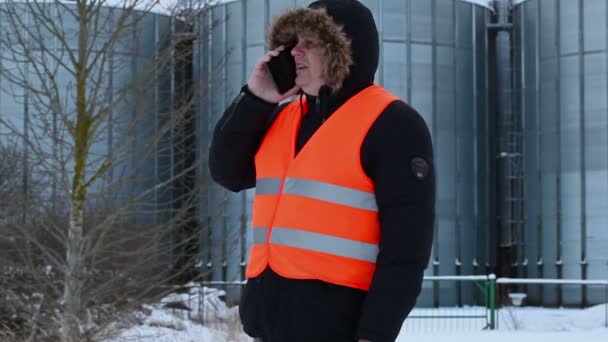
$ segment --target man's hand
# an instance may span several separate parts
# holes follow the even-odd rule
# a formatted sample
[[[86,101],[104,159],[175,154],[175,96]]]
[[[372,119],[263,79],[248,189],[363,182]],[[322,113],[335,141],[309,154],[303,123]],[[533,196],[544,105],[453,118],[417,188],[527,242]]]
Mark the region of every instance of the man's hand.
[[[265,55],[260,58],[254,67],[247,84],[248,87],[251,92],[258,97],[268,102],[274,103],[278,103],[285,99],[298,93],[300,89],[298,86],[295,86],[284,94],[279,94],[275,83],[265,64],[277,55],[286,48],[282,45],[277,48],[278,49],[268,51]]]

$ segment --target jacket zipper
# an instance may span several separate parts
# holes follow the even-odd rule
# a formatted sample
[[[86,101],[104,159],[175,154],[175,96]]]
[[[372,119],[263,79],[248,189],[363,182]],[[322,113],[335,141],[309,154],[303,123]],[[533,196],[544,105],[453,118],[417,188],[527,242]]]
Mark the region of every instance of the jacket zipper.
[[[318,96],[315,100],[315,107],[316,113],[320,114],[322,118],[322,122],[323,124],[325,120],[325,116],[324,113],[321,113],[321,105],[319,97]]]

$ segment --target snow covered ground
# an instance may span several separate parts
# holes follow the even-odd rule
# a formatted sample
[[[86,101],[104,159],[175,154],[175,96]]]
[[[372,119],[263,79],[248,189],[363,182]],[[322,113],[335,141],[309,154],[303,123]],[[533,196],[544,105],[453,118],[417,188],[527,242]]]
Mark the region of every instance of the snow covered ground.
[[[527,332],[525,331],[515,332],[490,331],[492,332],[460,333],[444,333],[440,332],[436,333],[405,335],[401,334],[396,342],[441,342],[445,341],[452,342],[546,342],[604,342],[608,341],[608,334],[606,331],[602,332]]]
[[[531,307],[508,307],[499,310],[498,319],[498,330],[483,330],[485,319],[476,320],[448,319],[411,319],[406,321],[396,342],[429,342],[433,341],[466,342],[504,342],[508,341],[527,342],[539,342],[543,341],[558,342],[608,342],[608,329],[606,325],[606,305],[600,305],[585,309],[550,309]],[[435,314],[456,313],[463,309],[451,308],[444,308],[440,309],[421,309],[422,314],[428,314],[428,311],[436,311]],[[464,312],[477,314],[485,312],[483,308],[465,308]]]
[[[252,340],[243,333],[238,318],[238,307],[229,308],[222,300],[226,293],[220,290],[209,288],[191,287],[189,293],[177,294],[172,294],[164,298],[160,304],[146,306],[141,314],[141,323],[108,342],[131,341],[154,342],[224,342],[248,342]]]
[[[525,342],[538,342],[542,341],[559,342],[608,342],[608,330],[605,326],[607,305],[599,305],[586,309],[549,309],[529,307],[511,307],[500,309],[498,317],[498,330],[482,330],[486,319],[435,319],[415,318],[407,320],[396,342],[437,342],[441,341],[458,342],[504,342],[508,341]],[[221,299],[224,292],[212,289],[204,289],[204,301],[200,300],[203,294],[199,288],[193,288],[189,294],[172,295],[165,298],[161,304],[147,307],[142,314],[142,323],[124,332],[110,342],[127,341],[160,342],[251,342],[251,339],[243,334],[238,323],[238,308],[228,308]],[[411,314],[416,316],[463,313],[469,315],[483,315],[486,310],[480,307],[461,308],[417,309]],[[176,308],[175,302],[184,304],[188,309]]]

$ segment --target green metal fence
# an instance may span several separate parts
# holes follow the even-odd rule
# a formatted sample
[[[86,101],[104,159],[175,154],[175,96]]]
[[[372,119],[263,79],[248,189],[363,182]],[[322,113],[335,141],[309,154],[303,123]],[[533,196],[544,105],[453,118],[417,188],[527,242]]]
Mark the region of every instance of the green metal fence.
[[[412,332],[427,332],[439,330],[471,330],[494,329],[496,320],[496,303],[495,299],[496,277],[492,274],[477,276],[430,276],[424,277],[421,297],[433,298],[432,303],[420,303],[410,314],[404,324],[403,329]],[[452,298],[455,294],[468,297],[462,301],[468,303],[474,301],[475,305],[464,305],[458,302],[448,306],[441,305],[440,296],[447,291]]]
[[[505,308],[511,316],[514,315],[513,311],[510,307],[522,305],[524,303],[515,303],[526,297],[526,293],[510,292],[505,288],[511,285],[549,285],[570,286],[593,287],[603,289],[605,306],[604,313],[604,327],[608,328],[608,280],[587,280],[565,279],[544,279],[522,278],[498,278],[496,281],[495,287],[504,291],[509,299],[510,297],[512,302],[510,306],[508,305],[503,306],[500,311]],[[504,315],[497,311],[496,316],[496,328],[498,328],[498,318]]]
[[[497,278],[494,274],[475,276],[424,276],[422,292],[416,307],[410,314],[404,323],[402,330],[416,332],[453,331],[465,330],[476,331],[487,329],[498,329],[498,316],[509,317],[517,314],[517,302],[522,293],[509,293],[508,287],[517,284],[575,286],[592,286],[603,288],[606,306],[605,313],[605,327],[608,328],[608,280],[583,280],[547,279]],[[201,282],[202,286],[219,288],[227,293],[240,292],[246,281],[229,282],[215,281]],[[446,305],[443,300],[462,296],[462,302],[451,305]],[[499,288],[512,302],[497,301]],[[238,303],[227,303],[230,305]]]

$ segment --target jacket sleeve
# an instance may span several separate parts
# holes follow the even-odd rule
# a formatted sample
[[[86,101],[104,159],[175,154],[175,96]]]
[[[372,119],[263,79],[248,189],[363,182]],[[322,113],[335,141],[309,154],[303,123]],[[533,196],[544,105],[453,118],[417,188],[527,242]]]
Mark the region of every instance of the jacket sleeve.
[[[210,174],[213,180],[230,191],[238,192],[255,186],[255,169],[254,158],[272,118],[276,115],[277,104],[267,102],[252,94],[245,85],[240,93],[226,110],[216,125],[214,130],[209,152],[209,162]]]
[[[424,271],[428,264],[431,251],[434,227],[435,211],[435,175],[431,137],[424,119],[413,109],[403,102],[397,101],[388,106],[371,128],[363,144],[361,152],[362,164],[365,171],[374,182],[381,226],[381,233],[377,266],[370,289],[364,301],[357,337],[374,342],[394,342],[404,321],[414,307],[421,288]]]

